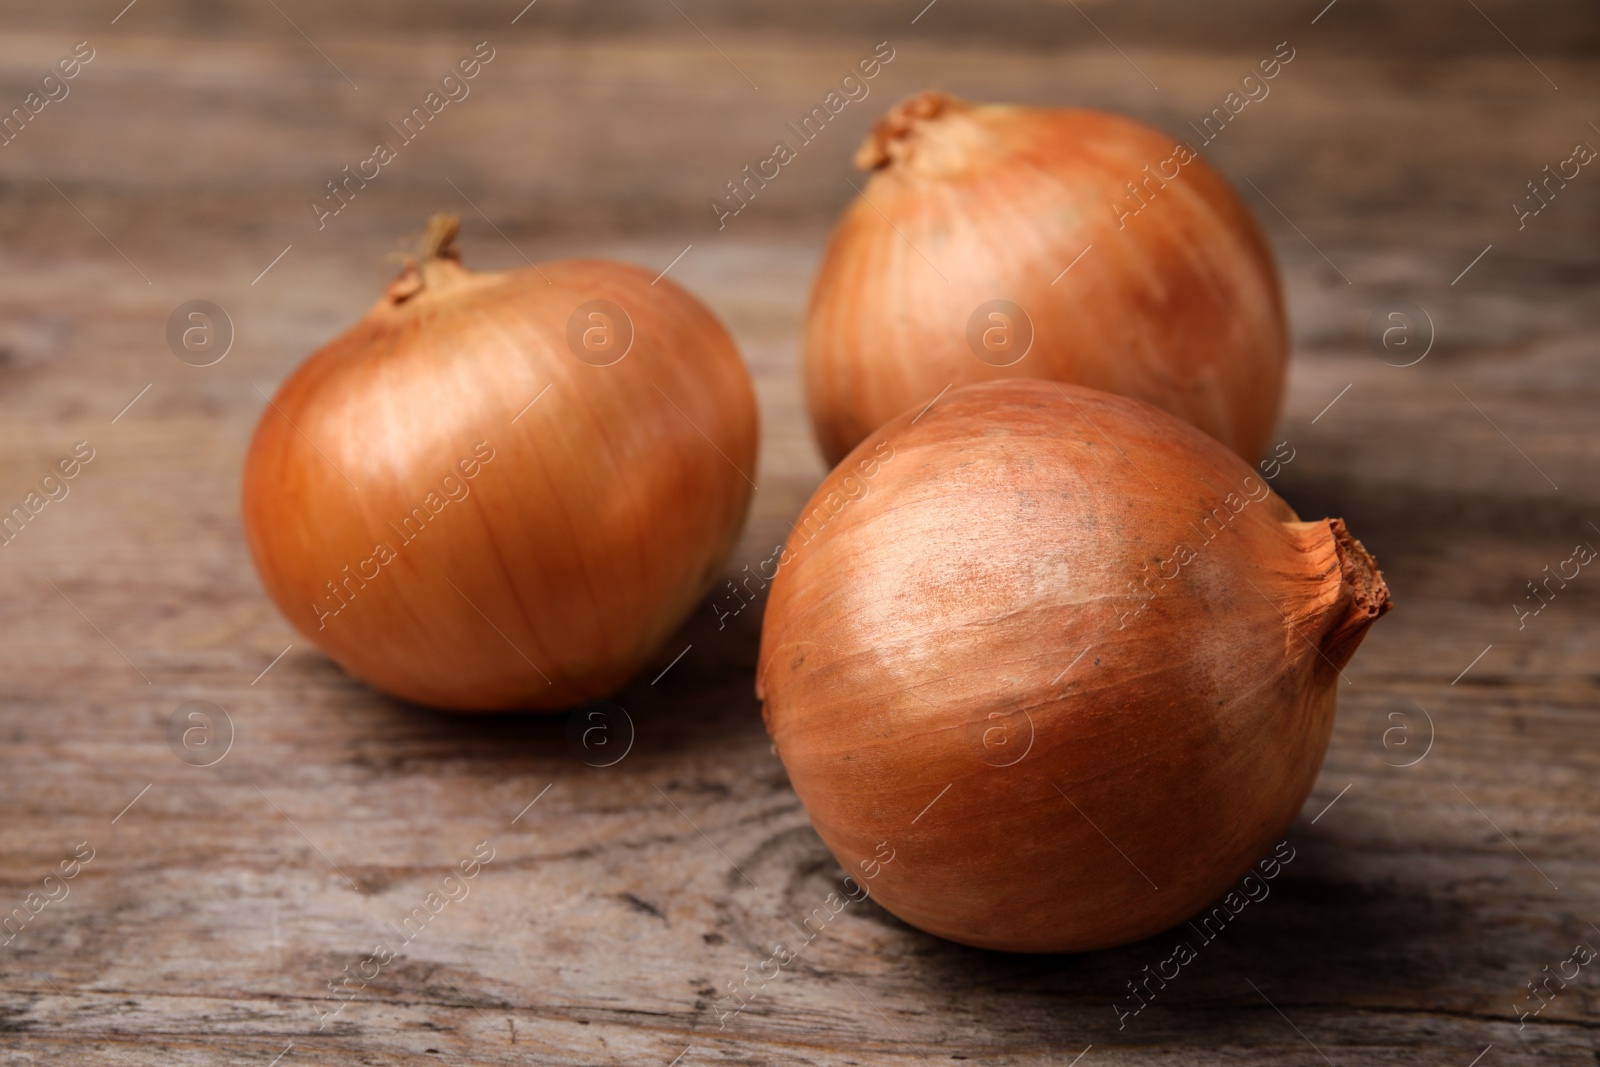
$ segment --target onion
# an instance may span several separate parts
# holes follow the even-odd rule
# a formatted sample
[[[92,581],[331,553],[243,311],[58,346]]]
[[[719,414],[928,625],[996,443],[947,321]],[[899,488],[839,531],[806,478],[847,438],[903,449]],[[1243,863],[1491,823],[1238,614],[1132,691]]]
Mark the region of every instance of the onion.
[[[898,855],[873,881],[873,894],[888,910],[921,929],[974,946],[1021,951],[1080,951],[1134,941],[1164,929],[1220,896],[1290,825],[1314,783],[1330,734],[1340,674],[1371,622],[1391,605],[1376,564],[1338,519],[1303,523],[1239,458],[1190,426],[1140,402],[1075,386],[1016,379],[957,388],[925,413],[908,412],[877,431],[822,483],[788,541],[768,595],[756,685],[771,738],[817,831],[847,872],[866,871],[881,847]]]
[[[753,388],[733,342],[712,313],[685,291],[634,266],[599,260],[567,260],[501,273],[467,272],[451,244],[459,222],[436,217],[421,251],[359,322],[307,359],[284,383],[257,426],[243,475],[243,518],[251,552],[265,589],[299,631],[353,674],[397,697],[456,710],[556,709],[613,692],[642,667],[710,587],[741,528],[752,490],[759,426]]]
[[[927,91],[900,103],[880,121],[855,158],[873,176],[834,229],[813,289],[803,348],[809,409],[822,452],[833,465],[876,427],[913,405],[920,407],[947,386],[1013,376],[1073,382],[1141,399],[1191,422],[1253,462],[1265,447],[1281,402],[1288,338],[1276,269],[1260,230],[1225,180],[1181,141],[1124,117],[1088,110],[975,105]]]

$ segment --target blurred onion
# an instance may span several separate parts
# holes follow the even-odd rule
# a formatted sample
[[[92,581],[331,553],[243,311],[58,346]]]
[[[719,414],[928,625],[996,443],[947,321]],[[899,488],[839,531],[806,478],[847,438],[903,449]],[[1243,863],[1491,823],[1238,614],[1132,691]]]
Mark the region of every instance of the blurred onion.
[[[815,434],[831,465],[877,427],[907,408],[924,405],[946,386],[1009,377],[1031,377],[1073,382],[1145,400],[1198,426],[1252,462],[1261,455],[1280,408],[1288,337],[1275,265],[1256,223],[1220,175],[1174,138],[1127,118],[1095,111],[972,104],[927,91],[898,104],[880,121],[855,158],[873,176],[836,225],[813,288],[804,343],[805,379]]]

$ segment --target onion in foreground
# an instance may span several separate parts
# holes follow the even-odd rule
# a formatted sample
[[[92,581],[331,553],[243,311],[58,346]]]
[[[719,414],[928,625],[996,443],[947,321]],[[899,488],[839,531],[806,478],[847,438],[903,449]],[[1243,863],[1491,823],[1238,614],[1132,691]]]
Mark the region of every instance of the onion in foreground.
[[[821,484],[780,556],[765,619],[756,682],[770,736],[819,834],[848,873],[874,869],[873,896],[890,911],[919,928],[969,945],[1019,951],[1081,951],[1130,942],[1167,928],[1221,895],[1289,826],[1311,790],[1330,735],[1339,674],[1390,597],[1373,560],[1337,519],[1303,523],[1246,464],[1201,432],[1143,403],[1074,386],[1018,379],[956,388],[924,413],[908,412],[873,434]],[[883,842],[897,855],[893,865],[872,864]]]
[[[458,220],[435,218],[422,250],[360,321],[302,363],[261,415],[242,478],[244,530],[263,585],[297,630],[352,673],[397,697],[455,710],[556,709],[611,693],[640,670],[708,589],[740,532],[751,495],[759,428],[753,387],[731,338],[709,310],[682,289],[639,268],[602,260],[568,260],[500,273],[466,271],[452,245]]]
[[[833,231],[812,291],[804,345],[804,372],[810,412],[822,453],[832,465],[877,427],[909,407],[920,407],[947,386],[1016,376],[1069,381],[1144,400],[1200,427],[1252,463],[1260,457],[1279,410],[1287,355],[1287,332],[1275,264],[1257,225],[1227,182],[1185,143],[1126,117],[1089,110],[972,104],[927,91],[896,105],[877,125],[855,158],[872,176]]]

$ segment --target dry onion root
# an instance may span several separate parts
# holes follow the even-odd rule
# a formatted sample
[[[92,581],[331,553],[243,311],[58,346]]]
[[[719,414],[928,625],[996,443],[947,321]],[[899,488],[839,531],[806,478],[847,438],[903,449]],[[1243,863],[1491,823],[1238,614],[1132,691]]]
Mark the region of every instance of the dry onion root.
[[[1142,399],[1195,424],[1252,462],[1260,456],[1279,412],[1288,338],[1276,269],[1258,226],[1225,180],[1183,143],[1131,119],[1095,111],[972,104],[928,91],[898,104],[878,124],[855,158],[873,176],[834,229],[812,292],[803,349],[809,410],[822,452],[831,466],[875,428],[909,407],[923,405],[946,386],[1009,377],[1033,377],[1072,382]]]
[[[243,524],[262,583],[295,628],[353,674],[396,696],[453,710],[556,709],[613,692],[641,668],[710,587],[742,526],[753,484],[759,424],[752,384],[732,340],[710,311],[682,289],[637,267],[599,260],[568,260],[501,273],[468,272],[452,245],[458,220],[435,218],[421,251],[359,322],[307,359],[281,387],[256,428],[243,475]]]
[[[1075,386],[1016,379],[955,389],[924,414],[909,411],[875,433],[819,487],[807,512],[839,491],[856,458],[887,442],[894,458],[804,546],[796,533],[769,592],[756,682],[770,736],[819,834],[848,872],[889,841],[899,858],[874,884],[874,898],[911,925],[969,945],[1019,951],[1080,951],[1131,942],[1169,927],[1215,899],[1283,834],[1310,792],[1329,738],[1340,674],[1372,621],[1391,606],[1375,562],[1337,519],[1303,523],[1239,458],[1197,430],[1143,403]]]

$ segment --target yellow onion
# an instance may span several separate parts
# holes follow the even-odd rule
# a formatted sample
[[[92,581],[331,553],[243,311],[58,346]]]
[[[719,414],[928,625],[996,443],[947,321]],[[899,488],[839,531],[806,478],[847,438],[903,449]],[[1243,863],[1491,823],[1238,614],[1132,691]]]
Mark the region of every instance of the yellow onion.
[[[435,218],[421,251],[361,320],[310,357],[287,379],[262,415],[243,470],[243,519],[251,552],[265,589],[299,631],[354,675],[397,697],[456,710],[555,709],[613,692],[641,669],[712,584],[741,529],[753,486],[759,423],[752,386],[732,339],[711,312],[684,290],[637,267],[600,260],[566,260],[500,273],[467,271],[452,245],[458,220]]]
[[[1169,927],[1218,897],[1288,828],[1311,790],[1330,735],[1340,674],[1371,622],[1391,605],[1375,562],[1337,519],[1303,523],[1248,465],[1200,431],[1144,403],[1072,385],[1015,379],[956,388],[924,413],[908,412],[872,434],[821,484],[781,553],[764,620],[756,684],[768,730],[819,835],[850,874],[875,874],[870,891],[885,908],[917,927],[969,945],[1017,951],[1079,951],[1134,941]]]
[[[830,465],[895,414],[926,403],[946,386],[1008,377],[1028,377],[1073,382],[1144,400],[1198,426],[1252,462],[1261,455],[1280,407],[1288,337],[1276,269],[1258,226],[1223,178],[1181,141],[1128,118],[1090,110],[971,104],[927,91],[898,104],[879,122],[855,157],[872,178],[843,214],[832,234],[813,288],[804,341],[805,382],[815,434]]]

